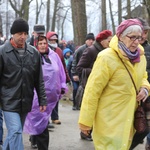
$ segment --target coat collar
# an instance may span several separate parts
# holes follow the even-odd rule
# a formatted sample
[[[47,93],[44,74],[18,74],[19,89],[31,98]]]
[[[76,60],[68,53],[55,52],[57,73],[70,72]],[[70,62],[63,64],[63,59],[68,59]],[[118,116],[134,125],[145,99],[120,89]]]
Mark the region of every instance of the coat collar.
[[[111,48],[115,51],[121,56],[119,57],[126,57],[124,58],[128,59],[127,55],[120,49],[119,50],[118,43],[118,37],[115,35],[111,40],[109,44],[110,48]],[[139,43],[138,47],[140,50],[140,55],[144,55],[144,49]]]
[[[99,42],[95,41],[93,45],[97,48],[95,49],[99,49],[97,50],[101,51],[106,48],[103,48],[103,47]]]
[[[8,52],[8,53],[14,50],[14,47],[11,45],[10,40],[8,40],[4,43],[6,43],[5,46],[6,52]],[[26,43],[25,44],[25,48],[27,52],[28,50],[28,52],[33,54],[33,49],[34,47]]]

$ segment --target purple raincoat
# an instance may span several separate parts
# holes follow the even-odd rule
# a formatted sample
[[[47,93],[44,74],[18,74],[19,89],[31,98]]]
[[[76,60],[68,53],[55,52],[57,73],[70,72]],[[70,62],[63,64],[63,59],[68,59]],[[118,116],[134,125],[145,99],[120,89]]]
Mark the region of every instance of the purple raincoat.
[[[44,81],[45,85],[45,89],[47,98],[47,107],[45,112],[41,113],[39,109],[38,97],[36,92],[34,89],[34,98],[31,112],[29,112],[26,118],[24,126],[24,132],[25,132],[32,135],[36,135],[40,134],[44,131],[48,124],[49,119],[51,115],[51,113],[57,102],[61,97],[61,88],[64,88],[67,92],[66,77],[62,63],[58,55],[53,51],[49,49],[49,53],[48,56],[51,61],[51,64],[46,62],[44,58],[42,58],[44,63],[42,66],[43,72]]]

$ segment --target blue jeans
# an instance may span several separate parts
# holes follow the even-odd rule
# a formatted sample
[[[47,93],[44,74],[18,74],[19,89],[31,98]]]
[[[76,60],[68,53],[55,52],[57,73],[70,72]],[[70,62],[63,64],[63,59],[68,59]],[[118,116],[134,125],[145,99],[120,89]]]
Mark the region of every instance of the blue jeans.
[[[3,147],[4,150],[22,150],[24,149],[22,135],[23,126],[26,115],[24,115],[20,116],[19,113],[13,112],[11,112],[3,111],[5,121],[6,125],[8,131],[7,136],[4,142]]]
[[[3,119],[2,110],[0,108],[0,145],[4,144],[3,143]]]

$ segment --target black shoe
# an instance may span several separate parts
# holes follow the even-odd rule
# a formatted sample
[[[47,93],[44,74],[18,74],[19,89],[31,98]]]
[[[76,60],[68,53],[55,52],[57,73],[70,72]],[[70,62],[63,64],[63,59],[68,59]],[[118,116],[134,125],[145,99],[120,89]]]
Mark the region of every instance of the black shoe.
[[[0,150],[2,150],[2,145],[0,145]]]
[[[38,148],[36,142],[36,137],[34,135],[30,135],[29,141],[31,142],[31,146],[33,149],[37,149]]]
[[[32,143],[31,146],[33,149],[37,149],[37,144],[33,145]]]
[[[75,106],[74,107],[73,105],[72,110],[79,110],[81,109]]]
[[[92,135],[88,135],[88,136],[81,132],[80,135],[82,140],[83,139],[89,141],[93,141],[92,137],[90,136]]]
[[[47,127],[48,129],[55,128],[53,124],[49,123]]]
[[[74,106],[73,105],[72,110],[76,110],[78,109]]]
[[[144,142],[144,140],[142,140],[138,143],[143,144]]]

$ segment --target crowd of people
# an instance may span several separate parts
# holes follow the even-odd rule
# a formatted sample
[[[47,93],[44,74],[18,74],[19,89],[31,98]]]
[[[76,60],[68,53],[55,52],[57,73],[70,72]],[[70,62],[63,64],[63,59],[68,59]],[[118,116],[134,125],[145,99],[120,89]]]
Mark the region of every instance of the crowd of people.
[[[23,132],[28,133],[32,148],[40,150],[49,150],[49,135],[48,128],[55,128],[54,124],[61,125],[59,117],[59,101],[68,91],[68,82],[72,87],[72,111],[80,111],[78,124],[81,131],[80,134],[82,140],[93,141],[96,150],[132,150],[146,138],[145,150],[150,150],[150,123],[144,133],[137,133],[133,126],[134,114],[139,101],[146,103],[150,103],[150,51],[150,45],[147,40],[150,27],[146,20],[140,18],[128,19],[121,22],[116,31],[115,35],[109,30],[104,30],[95,35],[92,33],[88,33],[85,38],[85,44],[76,46],[73,41],[66,42],[65,40],[59,40],[58,34],[53,31],[45,32],[45,26],[40,24],[34,25],[32,35],[29,39],[29,26],[26,20],[20,18],[13,21],[10,31],[12,37],[7,40],[1,40],[0,47],[0,91],[1,99],[0,103],[1,107],[0,112],[0,150],[24,150],[22,135]],[[80,107],[76,96],[77,92],[80,92],[78,87],[82,84],[82,74],[86,72],[86,81],[84,84],[84,91]],[[4,118],[8,133],[4,141],[3,138],[3,118]],[[150,116],[150,109],[146,111],[148,123]],[[137,94],[135,89],[134,84],[138,90]]]

